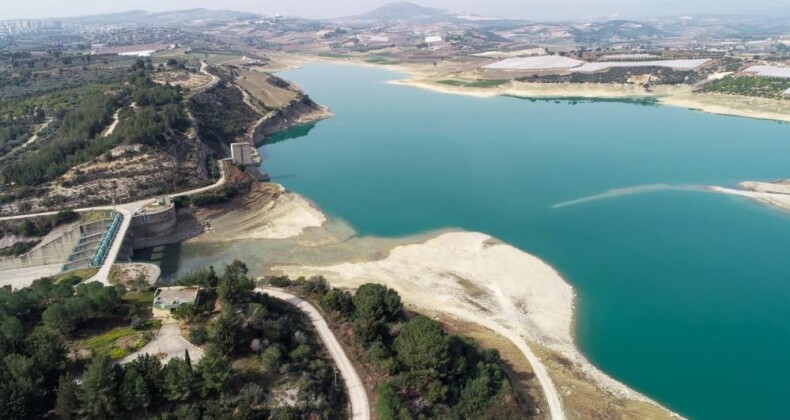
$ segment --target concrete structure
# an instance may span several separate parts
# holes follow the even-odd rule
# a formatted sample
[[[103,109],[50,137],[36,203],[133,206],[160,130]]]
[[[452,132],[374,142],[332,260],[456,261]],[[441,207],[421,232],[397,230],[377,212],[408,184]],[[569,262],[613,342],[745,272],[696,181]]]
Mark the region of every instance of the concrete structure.
[[[66,232],[61,236],[46,243],[42,243],[38,245],[30,251],[22,255],[15,257],[6,257],[0,258],[0,271],[47,265],[56,264],[63,264],[79,241],[81,237],[80,225]]]
[[[152,308],[153,316],[157,318],[167,318],[171,316],[174,310],[183,305],[188,304],[197,304],[200,288],[196,286],[173,286],[175,287],[158,288],[155,293]]]
[[[233,143],[230,145],[231,149],[231,159],[233,163],[239,165],[251,165],[255,164],[253,157],[253,147],[251,143],[247,142],[242,142],[240,143]]]
[[[81,226],[81,237],[64,263],[62,271],[66,271],[100,265],[106,257],[106,253],[114,237],[117,232],[117,228],[120,224],[120,215],[116,215],[87,225]],[[109,232],[114,223],[116,226],[113,232]],[[104,255],[99,255],[103,245]]]
[[[119,213],[122,219],[111,242],[98,273],[85,282],[97,281],[109,285],[109,277],[112,265],[116,262],[122,249],[127,242],[126,240],[134,213],[133,210],[151,204],[151,199],[115,206],[101,206],[84,208],[75,210],[80,213],[107,210]],[[225,168],[226,160],[219,161],[220,175],[220,179],[214,184],[192,190],[169,195],[170,199],[183,196],[188,196],[198,194],[220,188],[225,184]],[[58,213],[57,211],[46,212],[13,216],[0,216],[0,221],[13,220],[19,220],[29,218],[54,215]],[[3,270],[8,270],[18,268],[15,266],[6,267],[0,266],[0,276]],[[79,241],[75,239],[75,243]]]
[[[785,97],[790,97],[790,88],[789,88],[783,92],[782,96]]]
[[[439,43],[443,41],[442,37],[440,36],[426,36],[424,40],[426,44]]]
[[[174,205],[169,197],[160,197],[153,202],[147,205],[139,207],[134,211],[130,227],[129,237],[131,241],[131,248],[138,249],[162,245],[168,243],[169,237],[176,232],[177,226],[177,213]]]
[[[58,264],[63,265],[63,271],[90,266],[91,260],[96,257],[96,253],[113,218],[109,217],[102,220],[72,227],[61,234],[44,238],[41,243],[28,252],[20,256],[0,258],[0,271],[49,265]]]

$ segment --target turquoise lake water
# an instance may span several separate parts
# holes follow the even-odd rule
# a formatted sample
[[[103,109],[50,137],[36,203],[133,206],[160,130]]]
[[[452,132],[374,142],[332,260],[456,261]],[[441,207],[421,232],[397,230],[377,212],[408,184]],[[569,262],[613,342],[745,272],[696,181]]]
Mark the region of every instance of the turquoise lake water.
[[[361,235],[404,236],[447,227],[485,232],[546,260],[578,291],[576,338],[581,351],[601,370],[685,416],[702,419],[787,419],[790,398],[790,215],[737,198],[685,188],[702,185],[733,185],[744,180],[768,180],[790,177],[790,124],[717,116],[670,107],[611,102],[578,103],[445,95],[383,82],[403,77],[385,70],[318,64],[280,74],[300,85],[315,100],[330,107],[336,116],[317,125],[282,133],[261,149],[265,169],[278,182],[310,199],[330,215],[348,221]],[[635,187],[629,190],[607,194],[609,190]]]

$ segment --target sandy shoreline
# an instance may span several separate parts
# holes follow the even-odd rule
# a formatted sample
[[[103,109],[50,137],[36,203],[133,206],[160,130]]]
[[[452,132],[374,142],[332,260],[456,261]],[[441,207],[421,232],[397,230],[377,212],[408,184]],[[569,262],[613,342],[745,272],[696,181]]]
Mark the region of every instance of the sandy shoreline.
[[[618,99],[628,100],[651,99],[663,105],[680,107],[712,114],[721,115],[790,122],[790,101],[781,102],[767,99],[738,97],[729,95],[702,93],[693,93],[687,88],[660,86],[650,93],[646,93],[641,87],[633,85],[587,84],[552,84],[520,83],[516,86],[508,85],[492,88],[471,88],[439,84],[434,81],[417,79],[392,80],[391,84],[404,85],[444,93],[488,98],[500,96],[510,96],[528,99]]]
[[[341,234],[331,230],[332,222],[307,200],[274,184],[264,184],[266,189],[253,191],[249,199],[209,217],[214,230],[186,242],[193,245],[226,244],[230,256],[247,259],[237,250],[244,249],[252,255],[266,254],[263,266],[251,260],[250,267],[261,267],[265,273],[284,273],[294,277],[322,274],[336,287],[355,288],[368,281],[383,283],[398,290],[404,302],[429,312],[440,313],[482,326],[505,337],[521,350],[541,380],[547,401],[561,407],[569,392],[552,384],[552,378],[556,373],[545,366],[535,350],[547,351],[569,361],[580,374],[613,399],[635,401],[658,407],[657,403],[618,382],[593,366],[576,348],[573,333],[575,295],[573,289],[554,268],[538,258],[482,233],[459,231],[435,232],[415,237],[395,239],[359,237],[341,228]],[[249,240],[257,240],[262,247],[256,251]],[[328,255],[326,259],[314,259],[316,255]],[[661,411],[667,418],[672,413]]]
[[[786,181],[780,182],[761,182],[747,181],[739,184],[740,189],[728,188],[717,186],[708,187],[708,190],[715,192],[736,196],[747,198],[757,202],[783,211],[790,212],[790,185]]]
[[[327,220],[326,216],[303,197],[289,192],[279,184],[266,183],[256,186],[240,203],[215,210],[206,210],[200,214],[200,218],[209,222],[211,227],[210,231],[189,240],[188,243],[204,243],[272,239],[286,239],[300,235],[307,229],[313,227],[321,227]]]
[[[530,347],[535,346],[548,349],[571,361],[590,379],[615,398],[639,401],[658,406],[654,401],[620,383],[593,366],[576,348],[572,332],[575,296],[572,287],[550,266],[536,257],[503,243],[488,235],[472,232],[452,232],[439,234],[424,242],[395,247],[385,258],[379,260],[323,266],[289,265],[272,267],[272,272],[284,273],[294,277],[320,274],[326,277],[333,286],[353,289],[366,282],[380,282],[396,289],[407,303],[431,312],[440,312],[487,328],[507,338],[522,350],[538,375],[544,367]]]
[[[631,84],[611,84],[531,83],[511,82],[502,86],[482,88],[449,85],[436,82],[443,80],[457,80],[471,82],[475,80],[472,73],[449,72],[444,69],[425,65],[411,64],[372,64],[360,59],[337,59],[316,56],[294,55],[279,57],[283,65],[279,70],[297,68],[303,63],[320,62],[360,66],[388,70],[406,74],[408,78],[392,80],[388,83],[413,87],[443,93],[488,98],[500,96],[511,96],[532,99],[622,99],[626,100],[645,99],[652,99],[663,105],[680,107],[712,114],[790,122],[790,101],[709,93],[695,93],[691,87],[658,85],[649,93],[640,86]]]

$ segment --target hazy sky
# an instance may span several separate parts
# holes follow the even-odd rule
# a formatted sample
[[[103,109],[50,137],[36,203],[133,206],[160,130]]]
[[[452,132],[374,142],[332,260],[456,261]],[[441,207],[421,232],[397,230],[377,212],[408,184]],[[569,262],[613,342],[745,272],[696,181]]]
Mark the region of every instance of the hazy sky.
[[[790,0],[562,0],[415,0],[416,4],[465,11],[492,16],[516,17],[537,20],[552,20],[597,17],[670,15],[704,13],[790,14]],[[388,2],[388,0],[133,0],[0,0],[0,20],[9,19],[75,16],[132,10],[165,11],[200,7],[212,9],[226,9],[270,14],[277,13],[307,17],[344,17],[368,11]]]

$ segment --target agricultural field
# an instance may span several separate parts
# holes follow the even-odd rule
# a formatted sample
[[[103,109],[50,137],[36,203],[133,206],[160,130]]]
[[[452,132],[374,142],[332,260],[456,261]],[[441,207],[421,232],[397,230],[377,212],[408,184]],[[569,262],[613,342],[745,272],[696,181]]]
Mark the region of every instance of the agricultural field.
[[[740,77],[732,77],[713,82],[704,86],[701,91],[705,92],[720,93],[768,98],[775,99],[782,99],[783,92],[790,88],[790,79],[768,78],[762,77],[742,76]]]
[[[187,90],[192,90],[200,88],[206,85],[211,81],[211,77],[204,74],[192,73],[185,71],[169,71],[158,73],[152,77],[152,80],[157,83],[164,84],[168,83],[172,85],[180,87]]]
[[[401,62],[386,56],[378,55],[369,55],[364,58],[365,62],[373,64],[386,65],[393,65],[398,64]]]
[[[297,98],[298,92],[294,91],[287,82],[263,72],[245,69],[240,71],[238,76],[235,81],[238,85],[248,92],[251,96],[261,103],[268,109],[278,109],[288,104]]]
[[[501,86],[510,82],[509,80],[497,79],[489,79],[473,81],[463,81],[451,79],[444,80],[436,81],[438,83],[451,86],[473,88],[490,88],[497,87]]]

